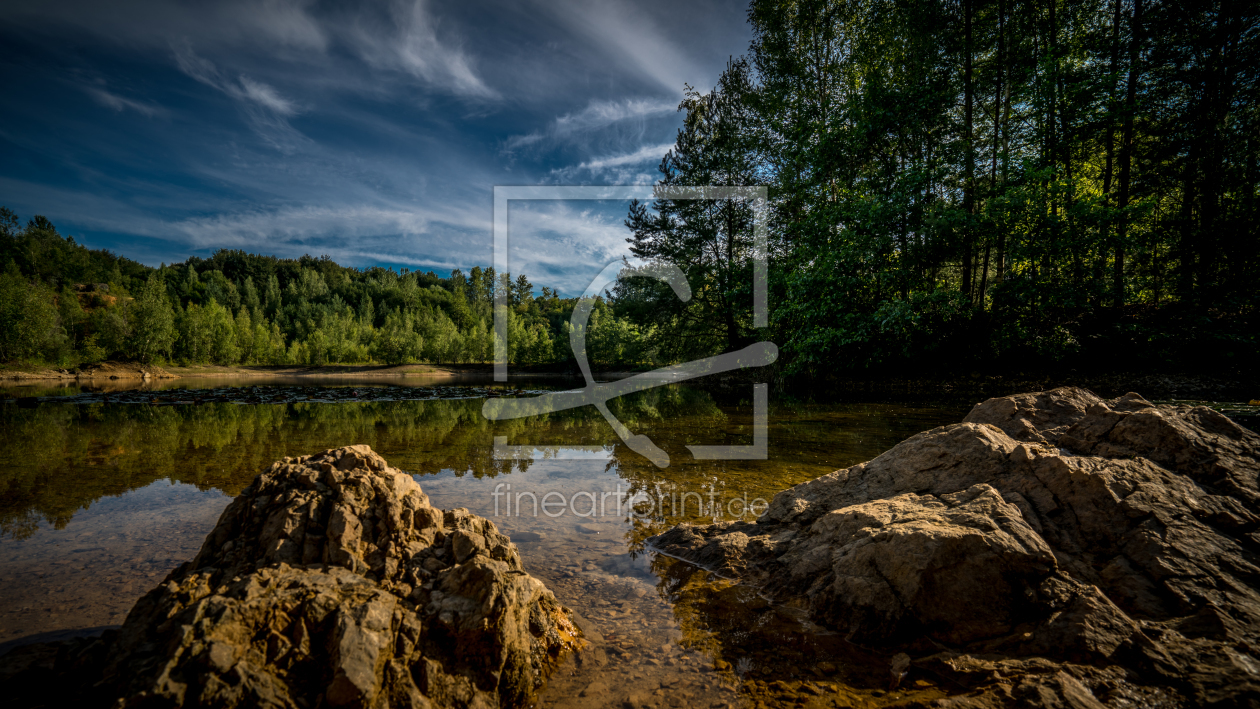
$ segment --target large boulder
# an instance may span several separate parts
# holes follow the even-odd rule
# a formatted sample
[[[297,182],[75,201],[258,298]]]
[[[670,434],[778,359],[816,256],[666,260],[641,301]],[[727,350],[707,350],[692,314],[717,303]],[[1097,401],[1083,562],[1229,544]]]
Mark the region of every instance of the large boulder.
[[[134,606],[111,646],[95,696],[121,707],[485,707],[529,706],[542,681],[581,640],[568,612],[542,584],[524,571],[515,546],[488,521],[460,509],[444,511],[433,508],[418,484],[365,446],[352,446],[274,463],[228,506],[196,557],[178,568]]]
[[[959,656],[1009,659],[1031,669],[1020,689],[990,669],[978,674],[991,680],[974,698],[981,704],[1030,703],[1039,706],[1077,706],[1068,695],[1136,683],[1175,705],[1260,705],[1260,436],[1205,407],[1160,407],[1132,393],[1108,402],[1083,389],[1065,388],[990,400],[976,406],[962,423],[917,434],[875,459],[781,491],[758,521],[677,527],[649,541],[656,549],[758,587],[773,599],[806,606],[816,620],[863,644],[918,650],[920,669],[959,682]],[[946,663],[934,653],[942,647],[955,654]]]

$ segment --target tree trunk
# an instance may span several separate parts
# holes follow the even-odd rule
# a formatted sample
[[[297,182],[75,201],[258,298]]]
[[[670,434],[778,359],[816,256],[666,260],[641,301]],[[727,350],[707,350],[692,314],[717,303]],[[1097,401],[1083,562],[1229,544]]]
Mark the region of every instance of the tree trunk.
[[[1125,116],[1120,156],[1120,183],[1117,207],[1121,212],[1116,240],[1113,267],[1113,296],[1116,307],[1123,307],[1125,303],[1125,288],[1124,275],[1128,222],[1127,208],[1130,198],[1134,132],[1134,115],[1136,111],[1136,95],[1140,72],[1140,55],[1142,27],[1142,0],[1134,0],[1132,19],[1125,107]]]
[[[965,45],[964,49],[965,159],[964,207],[966,222],[964,226],[962,264],[962,278],[961,289],[969,298],[973,298],[973,285],[972,260],[973,242],[972,219],[975,205],[974,184],[973,106],[974,102],[973,81],[972,36],[972,0],[964,0]]]

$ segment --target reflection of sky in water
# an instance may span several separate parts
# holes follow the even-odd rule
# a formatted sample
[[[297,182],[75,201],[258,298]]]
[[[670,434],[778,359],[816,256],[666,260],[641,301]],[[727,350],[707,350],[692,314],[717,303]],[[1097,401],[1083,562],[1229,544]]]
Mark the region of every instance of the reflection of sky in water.
[[[799,624],[751,595],[644,551],[643,540],[681,521],[709,521],[693,499],[768,498],[786,487],[874,456],[913,433],[961,418],[968,407],[771,402],[769,461],[694,461],[685,446],[748,442],[752,408],[745,402],[721,403],[702,390],[673,386],[622,398],[609,405],[630,430],[649,436],[672,456],[665,470],[626,448],[593,407],[495,424],[480,416],[481,400],[260,404],[241,402],[180,406],[129,404],[41,404],[35,409],[0,406],[0,643],[117,625],[135,600],[196,551],[229,500],[274,460],[349,444],[368,444],[396,467],[411,473],[438,508],[464,507],[491,520],[518,545],[525,567],[609,639],[610,671],[718,686],[702,667],[719,656],[756,668],[779,662],[749,649],[759,645],[779,652]],[[642,519],[630,514],[627,499],[636,492],[664,498]],[[583,669],[548,691],[581,693],[563,682],[592,681]],[[693,648],[690,659],[679,654],[679,640]],[[676,499],[690,492],[693,500],[678,509]],[[795,645],[819,654],[813,640]],[[546,515],[541,503],[549,496],[555,503]],[[592,498],[604,505],[589,517]]]
[[[231,499],[218,490],[200,490],[194,485],[160,480],[120,495],[101,498],[77,514],[71,522],[60,529],[44,521],[33,534],[22,540],[7,539],[0,543],[0,645],[18,638],[46,633],[119,624],[137,598],[159,582],[173,567],[193,557]]]
[[[496,459],[507,460],[611,460],[615,450],[613,446],[559,446],[543,447],[510,445],[505,437],[497,437],[494,444],[494,455]]]
[[[615,494],[605,496],[603,507],[597,505],[594,514],[589,514],[592,497],[597,501],[606,493],[622,492],[624,501],[630,488],[614,467],[607,466],[608,456],[595,457],[591,451],[576,450],[577,454],[590,457],[572,457],[536,458],[528,470],[497,478],[460,476],[451,473],[416,478],[434,505],[442,508],[463,507],[492,521],[510,536],[513,530],[557,534],[579,524],[616,524],[618,534],[624,534],[628,527],[628,504],[618,506]],[[552,502],[544,507],[541,502],[549,498]],[[614,530],[610,527],[602,533],[612,534]]]

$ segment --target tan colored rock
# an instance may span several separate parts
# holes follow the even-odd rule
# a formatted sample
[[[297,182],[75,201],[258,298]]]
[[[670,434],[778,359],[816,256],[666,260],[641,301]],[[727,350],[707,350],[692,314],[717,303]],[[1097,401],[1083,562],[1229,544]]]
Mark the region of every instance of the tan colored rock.
[[[422,707],[527,706],[544,678],[579,641],[579,632],[549,590],[523,570],[515,546],[488,521],[459,508],[442,513],[432,508],[418,484],[365,446],[353,446],[276,463],[230,504],[195,559],[173,571],[163,584],[142,598],[129,615],[111,649],[100,691],[119,706],[250,707]]]
[[[894,646],[928,642],[1015,658],[1044,657],[1048,667],[1120,665],[1163,688],[1135,690],[1137,696],[1186,696],[1189,704],[1217,702],[1240,706],[1260,699],[1260,555],[1260,436],[1205,407],[1158,407],[1132,393],[1107,402],[1085,390],[1068,388],[989,400],[976,406],[963,422],[918,434],[871,460],[780,492],[758,522],[677,527],[649,541],[659,550],[754,585],[780,601],[806,604],[814,618],[865,644]],[[1097,706],[1089,676],[1053,670],[1021,683],[995,684],[957,706]]]

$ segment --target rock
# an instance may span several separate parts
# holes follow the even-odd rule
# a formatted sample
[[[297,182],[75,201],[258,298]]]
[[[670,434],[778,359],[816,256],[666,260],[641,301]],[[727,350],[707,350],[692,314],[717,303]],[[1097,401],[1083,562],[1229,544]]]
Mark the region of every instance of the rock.
[[[1260,704],[1260,534],[1260,437],[1207,407],[1158,407],[1133,393],[1106,402],[1084,389],[1064,389],[992,399],[976,406],[962,423],[920,433],[868,462],[829,474],[779,493],[758,521],[676,527],[648,541],[656,549],[757,587],[775,600],[807,607],[813,618],[860,643],[888,648],[950,647],[961,655],[1018,658],[1019,682],[993,680],[960,706],[1007,705],[1099,707],[1092,688],[1102,681],[1077,668],[1127,667],[1115,686],[1141,697],[1183,696],[1189,704]],[[940,673],[965,673],[953,659]]]
[[[109,649],[95,699],[120,706],[171,707],[323,706],[386,707],[528,706],[545,677],[582,641],[567,611],[539,581],[525,573],[514,545],[489,522],[460,508],[443,512],[432,507],[418,484],[365,446],[352,446],[275,463],[229,505],[193,560],[179,567],[134,606]]]
[[[907,654],[903,652],[895,655],[890,662],[891,687],[896,688],[906,676],[911,665],[911,657]]]
[[[606,679],[602,679],[589,683],[578,695],[582,697],[601,697],[605,696],[611,692],[611,688]]]

